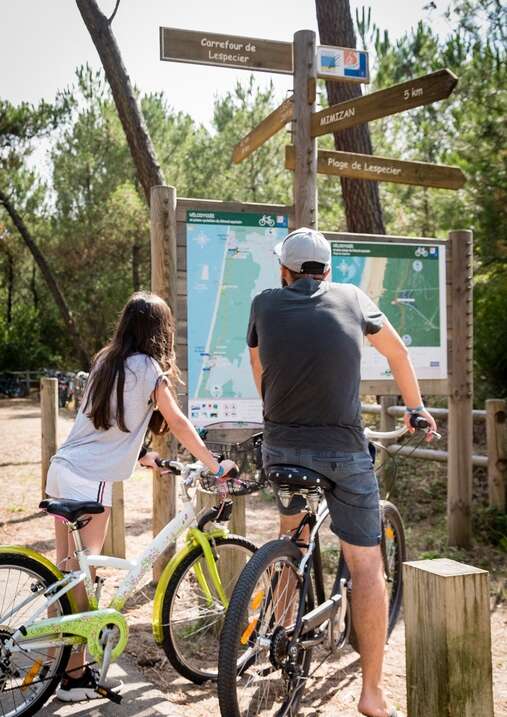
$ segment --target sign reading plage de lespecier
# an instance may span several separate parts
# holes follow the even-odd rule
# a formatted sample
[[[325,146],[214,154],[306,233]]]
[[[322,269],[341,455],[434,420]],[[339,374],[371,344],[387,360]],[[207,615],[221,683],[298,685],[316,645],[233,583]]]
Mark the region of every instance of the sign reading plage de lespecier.
[[[160,56],[161,60],[200,64],[225,66],[242,69],[275,72],[289,74],[293,73],[292,43],[224,34],[184,30],[173,28],[160,27]]]

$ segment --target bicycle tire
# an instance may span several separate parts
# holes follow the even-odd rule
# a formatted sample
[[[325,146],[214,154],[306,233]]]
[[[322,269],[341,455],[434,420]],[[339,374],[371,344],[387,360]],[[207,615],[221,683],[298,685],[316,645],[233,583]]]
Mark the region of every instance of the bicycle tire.
[[[199,670],[193,669],[191,665],[184,661],[177,646],[178,642],[174,633],[174,622],[170,620],[173,603],[186,574],[193,569],[194,564],[203,556],[202,548],[198,545],[182,561],[170,579],[163,599],[162,616],[162,646],[167,657],[172,666],[184,677],[196,684],[202,684],[208,681],[217,681],[217,671]],[[240,547],[253,555],[257,548],[252,542],[241,536],[230,535],[226,538],[217,538],[213,541],[217,547],[231,545]]]
[[[22,710],[15,713],[17,717],[30,717],[38,712],[54,692],[65,671],[71,652],[71,646],[65,646],[61,652],[53,677],[46,682],[46,686],[42,688],[40,693],[33,702],[28,703],[26,709],[22,709],[22,704],[18,707]],[[0,570],[4,567],[15,567],[28,570],[41,580],[48,587],[57,581],[57,577],[48,569],[40,563],[29,556],[11,553],[1,553],[0,558]],[[61,615],[72,615],[72,610],[68,595],[64,593],[55,604],[60,603]],[[2,694],[8,693],[0,691],[0,708],[3,714],[10,714],[4,712],[1,702]],[[8,625],[1,625],[5,629]],[[10,629],[16,629],[19,625]],[[2,673],[0,667],[0,678]]]
[[[387,523],[392,527],[394,535],[395,553],[393,583],[392,591],[389,599],[387,638],[387,642],[396,624],[402,604],[403,592],[402,565],[406,558],[406,543],[404,527],[401,516],[396,506],[388,501],[380,501],[383,524],[383,534]],[[342,553],[339,560],[337,584],[341,578],[347,579],[349,604],[351,605],[352,590],[350,586],[350,573],[344,559]],[[351,620],[349,639],[349,643],[354,650],[359,653],[359,647],[357,635],[354,628],[353,620]]]
[[[291,540],[272,540],[259,548],[242,572],[234,590],[226,616],[220,642],[218,673],[218,697],[222,717],[242,717],[237,694],[237,680],[238,648],[244,629],[242,619],[250,604],[257,584],[265,570],[277,559],[285,558],[294,566],[298,566],[303,554]],[[303,679],[300,687],[297,688],[288,708],[284,704],[276,713],[277,717],[294,717],[297,713],[305,683]],[[304,678],[308,675],[311,662],[312,650],[304,652],[302,674]],[[313,609],[314,603],[312,583],[310,579],[306,609]],[[248,709],[248,715],[254,715]],[[245,673],[249,672],[247,667]]]

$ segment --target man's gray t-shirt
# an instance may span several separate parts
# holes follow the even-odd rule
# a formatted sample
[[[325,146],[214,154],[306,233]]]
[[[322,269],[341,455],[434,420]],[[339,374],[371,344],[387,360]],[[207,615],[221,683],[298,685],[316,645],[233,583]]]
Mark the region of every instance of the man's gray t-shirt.
[[[111,418],[112,426],[107,430],[97,430],[84,410],[88,391],[86,391],[82,404],[70,433],[53,458],[51,462],[60,463],[79,476],[92,481],[114,481],[128,479],[133,472],[154,407],[152,395],[159,379],[163,373],[158,363],[151,357],[140,353],[129,356],[125,362],[124,406],[124,422],[129,432],[121,431],[114,419],[116,412],[116,383],[111,394]],[[85,409],[89,412],[91,404]]]
[[[338,284],[302,277],[286,288],[267,290],[256,296],[252,302],[247,341],[250,347],[259,347],[262,368],[262,388],[264,423],[264,438],[267,444],[281,447],[285,446],[335,451],[359,451],[366,448],[361,418],[360,390],[360,364],[364,335],[378,332],[382,328],[384,316],[377,306],[358,288],[350,284]]]

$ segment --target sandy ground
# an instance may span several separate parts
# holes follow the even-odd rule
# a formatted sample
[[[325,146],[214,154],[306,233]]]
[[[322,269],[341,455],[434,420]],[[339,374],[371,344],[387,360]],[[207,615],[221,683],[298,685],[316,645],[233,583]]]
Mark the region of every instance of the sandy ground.
[[[40,412],[37,404],[28,399],[0,400],[0,544],[24,544],[53,558],[54,546],[51,519],[37,509],[40,496]],[[127,650],[143,671],[166,695],[168,702],[184,709],[188,717],[212,717],[220,715],[213,687],[198,687],[181,678],[168,664],[164,654],[153,642],[151,635],[151,601],[154,587],[148,583],[141,587],[128,604],[128,618],[131,630],[131,638]],[[358,656],[348,648],[339,659],[329,659],[316,672],[305,693],[301,715],[354,717],[358,714],[356,708],[360,687]],[[127,557],[138,554],[151,540],[151,475],[139,470],[125,485]],[[492,629],[495,717],[507,717],[507,611],[504,604],[492,600]],[[404,636],[404,622],[400,620],[386,649],[385,682],[390,699],[400,710],[406,710]],[[259,544],[276,536],[276,513],[272,503],[260,497],[250,497],[247,503],[247,536]],[[72,415],[63,410],[59,422],[59,441],[63,440],[72,426]],[[106,572],[108,594],[114,589],[118,575]]]

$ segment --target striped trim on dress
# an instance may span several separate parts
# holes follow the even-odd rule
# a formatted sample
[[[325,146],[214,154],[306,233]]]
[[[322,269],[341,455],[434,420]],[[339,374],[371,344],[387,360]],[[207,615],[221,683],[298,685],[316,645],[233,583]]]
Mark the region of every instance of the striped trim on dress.
[[[105,487],[105,482],[100,482],[99,485],[97,495],[97,502],[102,503]]]

